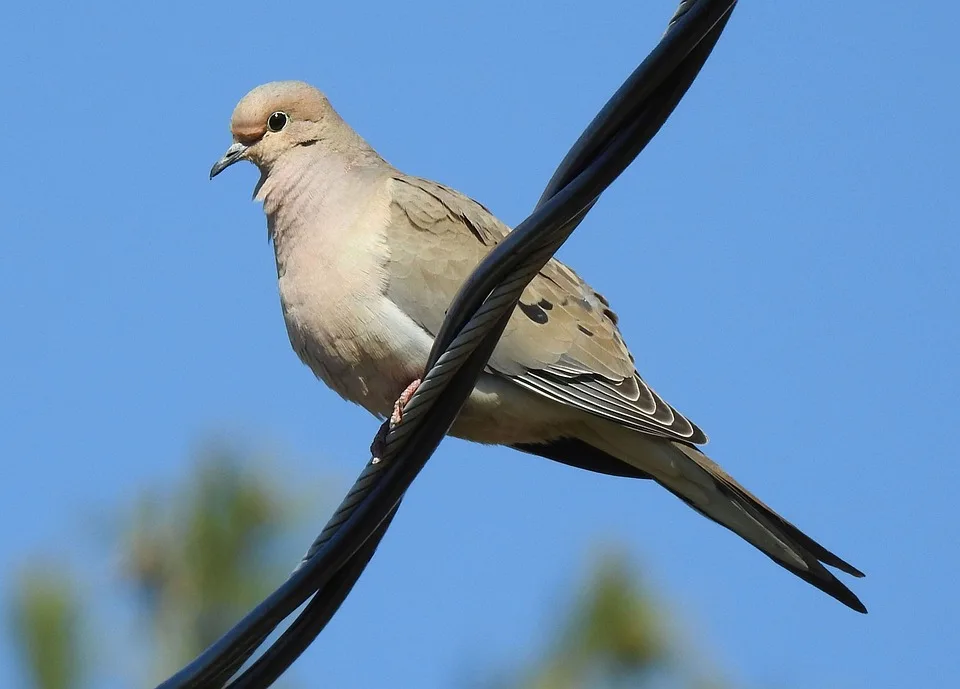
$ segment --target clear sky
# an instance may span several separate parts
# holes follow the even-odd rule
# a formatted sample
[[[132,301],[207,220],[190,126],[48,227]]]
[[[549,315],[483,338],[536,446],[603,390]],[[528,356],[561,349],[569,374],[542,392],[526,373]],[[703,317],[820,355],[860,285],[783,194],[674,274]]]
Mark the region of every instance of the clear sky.
[[[905,2],[742,2],[698,81],[655,141],[607,194],[560,254],[612,301],[645,379],[711,435],[710,453],[773,507],[869,574],[853,585],[872,612],[860,617],[789,574],[653,485],[587,474],[509,451],[446,441],[418,481],[367,575],[299,667],[324,673],[324,687],[453,687],[477,666],[522,660],[550,633],[549,606],[580,574],[597,541],[624,541],[653,584],[679,612],[680,624],[736,680],[755,686],[866,688],[953,685],[960,676],[958,470],[957,460],[960,226],[956,6],[922,9]],[[277,79],[305,79],[326,90],[336,107],[387,159],[408,172],[434,178],[476,197],[511,224],[525,217],[564,152],[604,101],[657,41],[676,2],[286,2],[278,3],[15,3],[5,10],[0,59],[3,122],[0,377],[0,505],[0,588],[29,553],[79,551],[77,517],[185,472],[190,449],[205,432],[236,432],[295,457],[291,478],[333,475],[344,489],[362,466],[376,422],[314,381],[289,348],[278,307],[273,260],[260,208],[249,200],[256,176],[253,166],[232,168],[211,184],[207,172],[229,143],[228,119],[235,103],[251,86]],[[0,652],[0,687],[15,682],[6,645]],[[316,523],[325,521],[331,495],[318,493]]]

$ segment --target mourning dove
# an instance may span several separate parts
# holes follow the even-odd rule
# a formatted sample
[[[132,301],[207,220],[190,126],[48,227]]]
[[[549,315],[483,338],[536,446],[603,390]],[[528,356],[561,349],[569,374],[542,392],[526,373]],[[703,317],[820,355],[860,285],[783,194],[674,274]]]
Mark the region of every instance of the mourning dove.
[[[238,161],[254,162],[261,174],[253,196],[264,204],[269,236],[274,246],[282,311],[292,348],[313,373],[345,399],[358,404],[381,419],[388,416],[401,393],[420,376],[451,299],[477,263],[511,230],[480,204],[441,184],[404,174],[386,162],[338,115],[322,92],[303,82],[274,82],[253,89],[237,105],[230,120],[234,143],[210,171],[211,178]],[[608,302],[561,262],[552,259],[526,288],[493,355],[450,431],[454,436],[481,443],[506,445],[572,465],[614,475],[653,479],[697,511],[733,531],[788,570],[857,611],[866,612],[864,605],[824,564],[860,578],[862,573],[811,539],[745,489],[697,448],[707,440],[701,430],[656,394],[639,376]]]

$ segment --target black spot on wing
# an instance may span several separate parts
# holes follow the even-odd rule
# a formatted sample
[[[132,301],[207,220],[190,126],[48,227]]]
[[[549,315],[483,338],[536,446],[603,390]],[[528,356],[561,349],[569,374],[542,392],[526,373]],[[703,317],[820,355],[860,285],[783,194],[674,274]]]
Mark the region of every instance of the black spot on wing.
[[[550,310],[553,308],[553,304],[548,300],[544,298],[541,298],[537,305],[545,310]]]
[[[456,215],[463,223],[480,242],[486,245],[487,243],[487,239],[481,231],[471,220],[467,215],[461,213]]]
[[[538,305],[532,304],[527,304],[520,302],[518,306],[522,313],[535,323],[540,324],[544,324],[548,322],[548,316],[544,309]]]

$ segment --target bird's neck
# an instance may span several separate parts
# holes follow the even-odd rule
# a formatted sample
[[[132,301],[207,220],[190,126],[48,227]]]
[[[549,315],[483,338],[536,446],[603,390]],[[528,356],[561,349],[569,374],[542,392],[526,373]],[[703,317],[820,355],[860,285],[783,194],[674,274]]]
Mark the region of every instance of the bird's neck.
[[[312,270],[330,280],[347,280],[355,269],[357,246],[366,240],[379,241],[369,228],[385,224],[388,211],[386,181],[394,170],[371,150],[371,155],[346,155],[317,145],[291,150],[261,178],[255,197],[262,201],[267,218],[269,238],[273,241],[279,277],[288,271]]]
[[[262,202],[268,221],[269,236],[279,251],[285,243],[297,240],[298,227],[324,227],[350,216],[350,208],[362,194],[365,183],[390,168],[370,147],[341,151],[319,144],[298,147],[288,152],[267,171],[263,171],[255,192],[255,199]]]

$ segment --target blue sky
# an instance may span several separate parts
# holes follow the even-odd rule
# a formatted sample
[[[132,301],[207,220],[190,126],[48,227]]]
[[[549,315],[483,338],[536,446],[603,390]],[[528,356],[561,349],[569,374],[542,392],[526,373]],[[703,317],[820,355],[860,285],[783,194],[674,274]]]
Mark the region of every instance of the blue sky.
[[[958,469],[957,457],[960,227],[957,71],[953,32],[960,10],[945,5],[936,16],[904,2],[742,2],[703,74],[655,141],[607,194],[560,254],[612,301],[645,379],[711,435],[710,453],[767,502],[869,575],[853,585],[872,613],[858,616],[783,571],[655,486],[583,473],[508,451],[447,440],[418,481],[376,559],[333,623],[298,666],[324,673],[330,687],[451,687],[478,667],[529,659],[551,633],[550,605],[579,577],[599,542],[622,542],[678,614],[678,623],[732,679],[753,686],[862,688],[948,685],[960,675]],[[194,444],[208,432],[234,433],[291,456],[290,482],[332,475],[343,489],[361,468],[376,422],[323,387],[297,360],[285,339],[262,212],[249,198],[257,174],[249,165],[207,182],[207,171],[229,143],[228,118],[237,99],[260,82],[297,77],[323,87],[339,110],[386,158],[406,171],[440,180],[477,198],[511,224],[525,217],[564,152],[604,101],[659,38],[675,2],[301,3],[18,3],[5,10],[6,39],[0,47],[4,120],[0,335],[1,588],[31,553],[90,552],[76,543],[85,515],[184,473]],[[0,687],[16,683],[8,645],[0,647]],[[326,519],[330,494],[318,490],[316,524]]]

